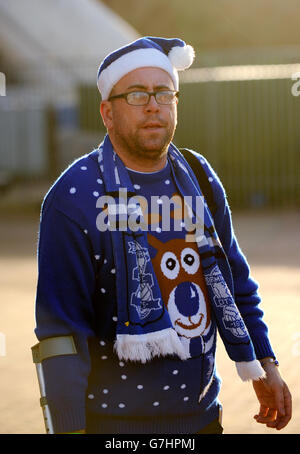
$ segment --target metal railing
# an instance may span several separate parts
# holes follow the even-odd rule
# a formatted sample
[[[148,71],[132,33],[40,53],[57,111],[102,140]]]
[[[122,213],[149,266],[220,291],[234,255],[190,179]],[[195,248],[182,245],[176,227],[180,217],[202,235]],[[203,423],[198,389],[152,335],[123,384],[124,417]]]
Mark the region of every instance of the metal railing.
[[[299,72],[300,65],[255,65],[253,66],[244,66],[198,69],[187,71],[182,78],[179,111],[179,122],[175,139],[177,145],[190,147],[205,155],[220,175],[232,204],[240,207],[257,206],[299,206],[300,198],[300,97],[295,96],[297,92],[291,77]]]
[[[271,65],[243,65],[196,68],[180,73],[180,99],[178,107],[178,124],[174,140],[177,146],[195,149],[206,157],[220,176],[232,205],[239,207],[276,207],[299,206],[300,193],[300,88],[296,77],[300,78],[300,63]],[[98,144],[105,133],[99,111],[100,95],[95,84],[76,84],[69,95],[66,90],[61,91],[47,82],[49,93],[37,86],[34,93],[39,92],[38,101],[29,100],[26,86],[12,98],[12,89],[7,89],[6,104],[1,97],[0,120],[0,169],[39,174],[50,170],[54,176],[75,158],[90,151],[92,146]],[[45,78],[60,80],[56,72],[51,72],[47,67]],[[86,65],[86,72],[92,72],[95,67]]]

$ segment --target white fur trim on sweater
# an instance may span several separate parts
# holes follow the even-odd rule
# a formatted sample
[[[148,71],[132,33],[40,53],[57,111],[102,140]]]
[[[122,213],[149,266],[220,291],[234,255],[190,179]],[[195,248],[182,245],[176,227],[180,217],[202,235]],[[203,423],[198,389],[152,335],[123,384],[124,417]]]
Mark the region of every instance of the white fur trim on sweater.
[[[173,328],[168,328],[163,330],[146,334],[138,335],[118,334],[114,347],[119,359],[135,361],[145,363],[156,357],[176,354],[183,360],[187,359],[185,351],[177,334]]]
[[[242,381],[257,380],[261,378],[265,377],[265,372],[260,363],[257,359],[252,361],[246,362],[238,362],[234,363],[236,364],[237,371]]]

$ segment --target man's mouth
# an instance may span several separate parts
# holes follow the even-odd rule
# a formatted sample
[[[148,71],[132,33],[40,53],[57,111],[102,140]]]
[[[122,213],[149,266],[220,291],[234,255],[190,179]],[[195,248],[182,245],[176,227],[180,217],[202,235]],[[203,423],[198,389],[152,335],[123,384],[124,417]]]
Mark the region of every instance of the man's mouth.
[[[142,127],[144,128],[142,129],[152,130],[159,129],[163,127],[163,125],[161,123],[157,122],[147,122],[149,123],[145,123]]]

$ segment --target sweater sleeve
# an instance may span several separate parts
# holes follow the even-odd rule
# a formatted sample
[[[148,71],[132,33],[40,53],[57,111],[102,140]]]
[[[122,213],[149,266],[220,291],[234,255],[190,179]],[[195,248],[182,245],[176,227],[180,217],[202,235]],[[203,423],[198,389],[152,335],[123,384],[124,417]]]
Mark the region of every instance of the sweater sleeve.
[[[69,356],[63,355],[43,360],[43,370],[45,382],[46,393],[55,433],[69,432],[85,428],[85,400],[90,364],[88,345],[88,338],[94,335],[93,328],[93,298],[95,282],[95,272],[91,255],[91,248],[88,237],[76,222],[58,209],[46,198],[42,211],[39,234],[38,257],[38,278],[36,298],[36,326],[35,333],[39,341],[46,338],[64,335],[73,335],[78,354]]]
[[[225,190],[218,176],[207,161],[202,159],[202,165],[205,161],[204,168],[211,184],[217,208],[214,218],[216,229],[228,259],[231,270],[233,280],[234,294],[235,301],[246,325],[253,343],[255,352],[258,359],[270,356],[275,357],[268,335],[268,328],[263,319],[264,314],[261,305],[261,299],[258,290],[258,284],[251,276],[249,264],[238,243],[234,230],[230,209]]]

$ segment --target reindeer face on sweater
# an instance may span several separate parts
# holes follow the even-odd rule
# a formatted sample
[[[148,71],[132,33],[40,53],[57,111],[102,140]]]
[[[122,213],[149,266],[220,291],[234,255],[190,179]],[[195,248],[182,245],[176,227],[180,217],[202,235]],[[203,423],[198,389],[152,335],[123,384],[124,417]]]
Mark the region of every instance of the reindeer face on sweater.
[[[200,257],[196,244],[192,242],[188,242],[183,238],[172,239],[165,243],[159,240],[154,236],[148,233],[148,243],[157,250],[156,255],[152,258],[152,262],[160,287],[163,300],[168,310],[173,327],[179,335],[189,339],[200,336],[204,333],[209,326],[211,322],[208,296],[201,266]]]

